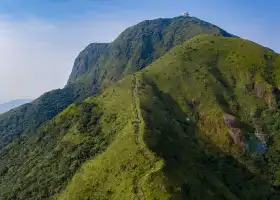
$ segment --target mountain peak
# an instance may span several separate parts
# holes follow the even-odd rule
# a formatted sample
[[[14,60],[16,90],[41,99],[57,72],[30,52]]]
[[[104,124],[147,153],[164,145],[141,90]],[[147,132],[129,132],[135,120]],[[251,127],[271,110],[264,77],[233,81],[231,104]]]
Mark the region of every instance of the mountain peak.
[[[126,29],[110,44],[90,44],[86,49],[82,51],[76,59],[72,72],[69,78],[67,86],[83,83],[82,84],[86,89],[86,95],[89,96],[101,88],[102,89],[112,82],[119,80],[125,75],[127,75],[137,71],[145,67],[161,56],[173,47],[181,44],[197,35],[202,34],[218,35],[227,37],[231,37],[234,35],[228,33],[224,30],[212,24],[194,17],[186,16],[180,16],[172,18],[161,18],[150,20],[146,20],[139,23]]]
[[[147,20],[125,30],[113,43],[94,43],[87,46],[76,59],[68,84],[65,88],[51,91],[46,93],[30,103],[0,115],[0,191],[0,199],[48,199],[71,200],[106,199],[163,199],[213,199],[217,200],[250,199],[279,199],[279,192],[280,145],[279,132],[280,122],[279,79],[280,59],[279,55],[255,43],[235,37],[216,26],[193,17],[180,16],[170,19]]]

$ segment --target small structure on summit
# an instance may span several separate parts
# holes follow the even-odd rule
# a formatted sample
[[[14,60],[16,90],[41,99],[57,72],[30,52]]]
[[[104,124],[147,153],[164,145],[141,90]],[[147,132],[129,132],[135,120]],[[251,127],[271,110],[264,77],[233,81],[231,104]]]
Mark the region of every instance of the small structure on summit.
[[[188,12],[184,12],[184,17],[188,17],[189,15],[189,13]]]

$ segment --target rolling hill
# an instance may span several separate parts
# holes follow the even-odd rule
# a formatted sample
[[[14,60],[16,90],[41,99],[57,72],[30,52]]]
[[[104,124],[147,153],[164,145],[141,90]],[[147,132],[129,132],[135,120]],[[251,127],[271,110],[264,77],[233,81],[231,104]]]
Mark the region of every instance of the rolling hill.
[[[52,91],[45,94],[30,104],[0,115],[0,139],[2,147],[0,151],[0,199],[57,199],[61,200],[116,199],[144,200],[149,199],[180,199],[275,200],[280,198],[279,153],[280,143],[279,130],[280,124],[279,115],[280,55],[255,43],[235,37],[216,27],[195,18],[178,17],[171,19],[160,19],[143,22],[126,30],[112,44],[90,44],[77,58],[67,85],[64,89]]]

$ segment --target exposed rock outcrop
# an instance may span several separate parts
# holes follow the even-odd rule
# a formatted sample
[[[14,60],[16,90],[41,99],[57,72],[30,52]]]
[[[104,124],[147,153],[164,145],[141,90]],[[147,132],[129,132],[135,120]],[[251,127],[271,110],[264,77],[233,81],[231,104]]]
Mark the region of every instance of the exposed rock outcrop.
[[[254,84],[253,83],[249,83],[244,85],[244,90],[246,94],[252,92],[254,89]]]
[[[262,143],[267,144],[268,140],[269,140],[269,136],[268,135],[261,132],[256,132],[255,135]]]
[[[228,132],[229,134],[229,135],[235,144],[239,145],[243,148],[245,148],[244,139],[244,135],[241,129],[237,128],[229,128]]]
[[[263,84],[259,83],[255,84],[254,88],[256,95],[259,99],[263,99],[265,94],[265,88]]]
[[[230,127],[235,127],[236,129],[239,125],[239,123],[235,116],[234,116],[230,114],[224,114],[224,116],[223,116],[225,124]]]
[[[189,107],[194,108],[198,105],[199,105],[200,102],[198,102],[200,101],[194,98],[193,99],[186,101],[186,103]]]
[[[93,66],[97,63],[100,57],[107,53],[109,44],[107,43],[91,43],[93,44],[89,44],[78,56],[75,60],[73,68],[67,84],[69,85],[70,84],[74,82],[80,77],[86,74],[91,68]]]
[[[238,145],[244,150],[245,150],[244,136],[243,131],[239,128],[240,124],[236,117],[232,115],[228,114],[224,114],[224,116],[223,116],[225,124],[229,127],[228,132],[229,135],[233,142]]]

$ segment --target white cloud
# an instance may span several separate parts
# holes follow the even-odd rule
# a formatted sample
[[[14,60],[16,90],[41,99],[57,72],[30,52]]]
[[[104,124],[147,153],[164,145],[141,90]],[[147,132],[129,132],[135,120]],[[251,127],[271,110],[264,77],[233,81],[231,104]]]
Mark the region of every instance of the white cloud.
[[[0,101],[5,101],[18,98],[29,97],[35,98],[47,91],[64,86],[71,71],[74,59],[82,49],[92,42],[108,42],[113,40],[122,30],[136,22],[136,19],[125,20],[121,19],[108,18],[103,20],[97,19],[74,21],[67,21],[49,22],[36,19],[31,19],[23,21],[15,21],[5,17],[0,17]]]

